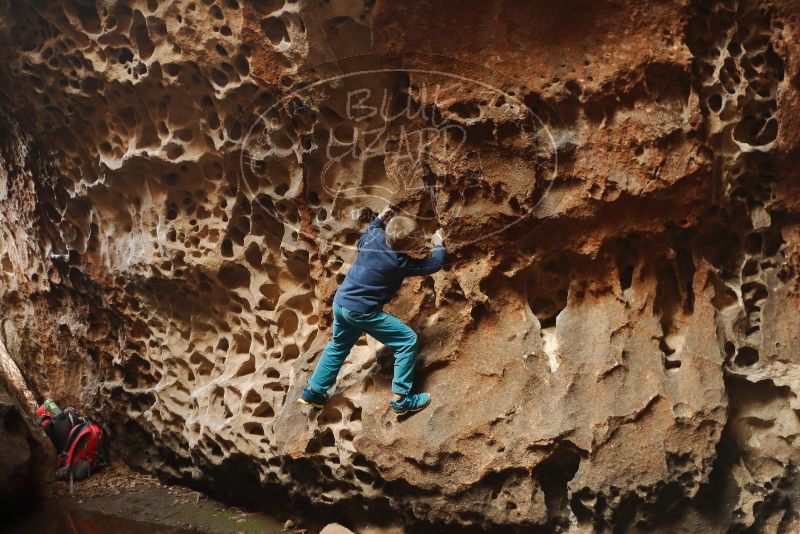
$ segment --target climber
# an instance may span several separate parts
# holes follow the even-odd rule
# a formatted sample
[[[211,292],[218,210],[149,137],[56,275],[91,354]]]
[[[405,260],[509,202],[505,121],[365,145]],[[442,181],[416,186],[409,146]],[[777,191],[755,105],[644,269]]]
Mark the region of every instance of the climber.
[[[334,296],[333,313],[333,335],[298,401],[320,409],[328,400],[327,392],[334,384],[345,359],[361,334],[365,332],[395,351],[394,375],[392,385],[393,397],[390,403],[395,414],[400,415],[424,409],[431,402],[429,393],[411,393],[417,351],[417,334],[399,318],[382,311],[382,307],[394,297],[405,277],[433,274],[442,268],[445,256],[441,228],[430,238],[434,248],[432,254],[424,259],[416,259],[405,253],[419,248],[423,237],[415,222],[406,216],[392,216],[397,209],[390,205],[385,208],[370,224],[358,241],[358,256]]]

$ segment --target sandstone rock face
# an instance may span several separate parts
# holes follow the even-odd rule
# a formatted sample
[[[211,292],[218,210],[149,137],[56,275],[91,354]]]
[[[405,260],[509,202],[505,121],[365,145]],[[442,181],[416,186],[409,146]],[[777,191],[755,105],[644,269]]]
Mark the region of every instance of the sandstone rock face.
[[[31,423],[29,414],[7,390],[5,384],[0,381],[0,438],[0,446],[3,452],[0,462],[0,513],[5,521],[18,512],[35,503],[38,496],[51,477],[55,460],[53,447],[43,432]]]
[[[791,0],[608,2],[325,2],[232,0],[62,1],[0,2],[0,91],[4,97],[0,149],[3,337],[36,393],[79,403],[107,422],[118,458],[235,499],[259,502],[285,496],[336,516],[351,527],[355,517],[393,519],[427,526],[466,525],[581,531],[644,528],[666,532],[722,531],[746,527],[765,532],[797,531],[798,342],[794,330],[800,305],[796,272],[800,241],[797,169],[800,98],[800,8]],[[392,355],[372,339],[362,338],[341,371],[338,393],[321,413],[299,408],[295,401],[329,336],[330,302],[355,253],[353,246],[368,220],[391,198],[426,228],[445,227],[449,265],[431,278],[409,279],[387,310],[409,322],[419,334],[421,350],[416,385],[434,394],[430,409],[399,422],[388,410]]]

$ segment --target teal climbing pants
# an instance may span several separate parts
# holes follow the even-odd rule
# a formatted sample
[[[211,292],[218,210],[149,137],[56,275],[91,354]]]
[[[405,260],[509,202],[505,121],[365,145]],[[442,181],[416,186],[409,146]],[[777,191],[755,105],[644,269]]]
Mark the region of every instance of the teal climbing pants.
[[[333,303],[333,337],[324,350],[313,374],[308,382],[310,388],[320,393],[325,393],[334,385],[343,363],[361,334],[365,332],[379,341],[393,349],[395,358],[392,391],[403,396],[411,392],[417,352],[417,335],[411,328],[398,318],[382,311],[361,313],[349,310]]]

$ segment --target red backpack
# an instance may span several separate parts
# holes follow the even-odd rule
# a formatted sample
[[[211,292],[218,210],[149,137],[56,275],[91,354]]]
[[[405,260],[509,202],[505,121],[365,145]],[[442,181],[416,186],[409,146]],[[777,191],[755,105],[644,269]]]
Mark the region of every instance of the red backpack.
[[[40,406],[37,410],[37,425],[41,427],[54,445],[59,454],[66,448],[66,443],[71,432],[75,426],[85,422],[85,419],[78,414],[73,408],[67,408],[54,415],[43,406]]]
[[[57,478],[73,478],[77,480],[81,480],[86,478],[99,467],[99,456],[103,443],[103,432],[98,425],[85,421],[72,428],[65,446],[58,459],[59,470],[55,473]]]

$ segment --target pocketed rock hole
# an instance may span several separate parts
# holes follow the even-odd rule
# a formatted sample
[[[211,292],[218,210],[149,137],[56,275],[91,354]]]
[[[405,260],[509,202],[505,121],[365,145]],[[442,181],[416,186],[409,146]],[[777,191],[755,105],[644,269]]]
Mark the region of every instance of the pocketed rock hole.
[[[18,188],[1,197],[13,214],[21,205],[40,206],[27,220],[40,220],[41,233],[26,230],[2,235],[2,286],[8,313],[3,332],[54,334],[22,345],[53,347],[57,338],[70,358],[33,357],[20,348],[22,360],[43,393],[44,362],[70,366],[82,354],[81,372],[67,367],[65,382],[99,386],[92,409],[109,421],[125,420],[126,436],[143,436],[141,450],[127,451],[141,468],[157,467],[164,476],[256,493],[264,486],[300,490],[311,503],[369,505],[389,514],[404,514],[403,519],[494,526],[521,513],[523,502],[504,495],[500,512],[466,494],[450,495],[446,506],[439,506],[437,488],[385,483],[381,469],[357,451],[374,423],[373,408],[364,404],[358,384],[344,389],[321,414],[311,414],[300,425],[310,430],[307,458],[290,458],[280,447],[286,431],[294,428],[282,418],[330,331],[323,323],[336,282],[341,282],[352,259],[342,244],[355,245],[358,224],[340,213],[369,215],[383,207],[335,193],[350,186],[375,195],[399,176],[401,164],[383,155],[362,162],[337,162],[321,183],[328,142],[357,135],[344,107],[349,87],[279,105],[264,144],[239,151],[250,123],[277,103],[276,88],[300,88],[305,67],[315,64],[321,29],[335,57],[356,57],[380,44],[372,41],[371,3],[190,1],[180,12],[152,3],[16,3],[10,13],[16,24],[4,26],[3,91],[31,133],[62,133],[57,165],[29,166],[45,152],[2,127],[0,176]],[[692,282],[707,258],[725,372],[739,380],[762,380],[776,348],[763,345],[778,267],[786,263],[780,216],[771,212],[777,172],[769,161],[778,135],[778,94],[784,52],[762,2],[700,2],[690,5],[686,41],[693,56],[691,96],[684,65],[624,66],[630,77],[592,88],[603,77],[597,57],[560,67],[559,76],[536,88],[504,87],[504,95],[492,98],[465,92],[463,85],[446,95],[446,104],[433,107],[419,78],[406,73],[385,83],[435,121],[461,127],[470,133],[469,146],[450,162],[432,147],[422,183],[442,187],[418,212],[449,224],[455,244],[491,217],[503,220],[521,215],[543,191],[513,190],[490,173],[515,176],[550,159],[548,144],[531,142],[532,125],[519,118],[515,93],[551,123],[562,171],[537,223],[563,216],[562,207],[580,196],[586,153],[602,154],[603,143],[587,148],[585,130],[613,132],[616,124],[635,124],[636,114],[659,118],[675,104],[680,126],[655,140],[626,139],[627,153],[642,166],[689,130],[712,148],[714,202],[728,238],[702,247],[673,229],[654,259],[646,255],[649,239],[660,240],[659,213],[646,218],[653,234],[630,234],[635,210],[652,185],[681,177],[675,188],[696,182],[696,176],[667,176],[668,166],[624,190],[610,179],[584,188],[592,202],[573,206],[565,228],[553,232],[561,241],[550,251],[496,251],[501,262],[516,254],[503,271],[511,278],[534,338],[535,351],[549,366],[548,388],[556,388],[572,364],[560,351],[568,301],[599,297],[576,273],[586,253],[568,240],[575,224],[590,250],[598,231],[623,235],[614,245],[616,269],[607,282],[626,312],[634,314],[643,282],[655,282],[654,327],[670,388],[685,376],[689,355],[682,350],[690,324],[701,319]],[[582,452],[562,444],[534,470],[553,522],[560,526],[569,518],[566,500],[579,520],[634,525],[638,505],[658,492],[645,487],[570,490]],[[461,262],[424,287],[426,298],[446,298],[445,312],[463,305],[465,320],[484,329],[496,311],[482,301],[472,273]],[[677,497],[691,496],[709,458],[669,460],[669,468],[685,478],[663,490],[670,507]],[[512,469],[492,482],[497,496],[510,487],[531,487],[530,471]],[[774,482],[753,478],[741,492],[759,505],[776,492]],[[460,463],[458,456],[435,458],[412,468],[428,478]],[[790,410],[790,391],[752,393],[777,409]],[[581,219],[625,209],[625,224],[596,229],[608,220]],[[743,424],[762,428],[777,426],[758,413],[742,415]],[[481,266],[487,253],[457,250],[455,258]],[[491,448],[501,463],[520,451],[507,444]],[[697,131],[689,101],[698,97],[705,122]],[[712,415],[697,412],[684,420],[709,417],[702,442],[714,440]],[[741,524],[770,507],[730,515]],[[552,250],[573,249],[569,258],[551,258]],[[40,236],[51,257],[38,261]],[[703,150],[684,159],[702,167]],[[445,375],[457,363],[445,361],[438,369]],[[42,321],[43,309],[60,321]],[[319,236],[299,231],[311,224]]]

